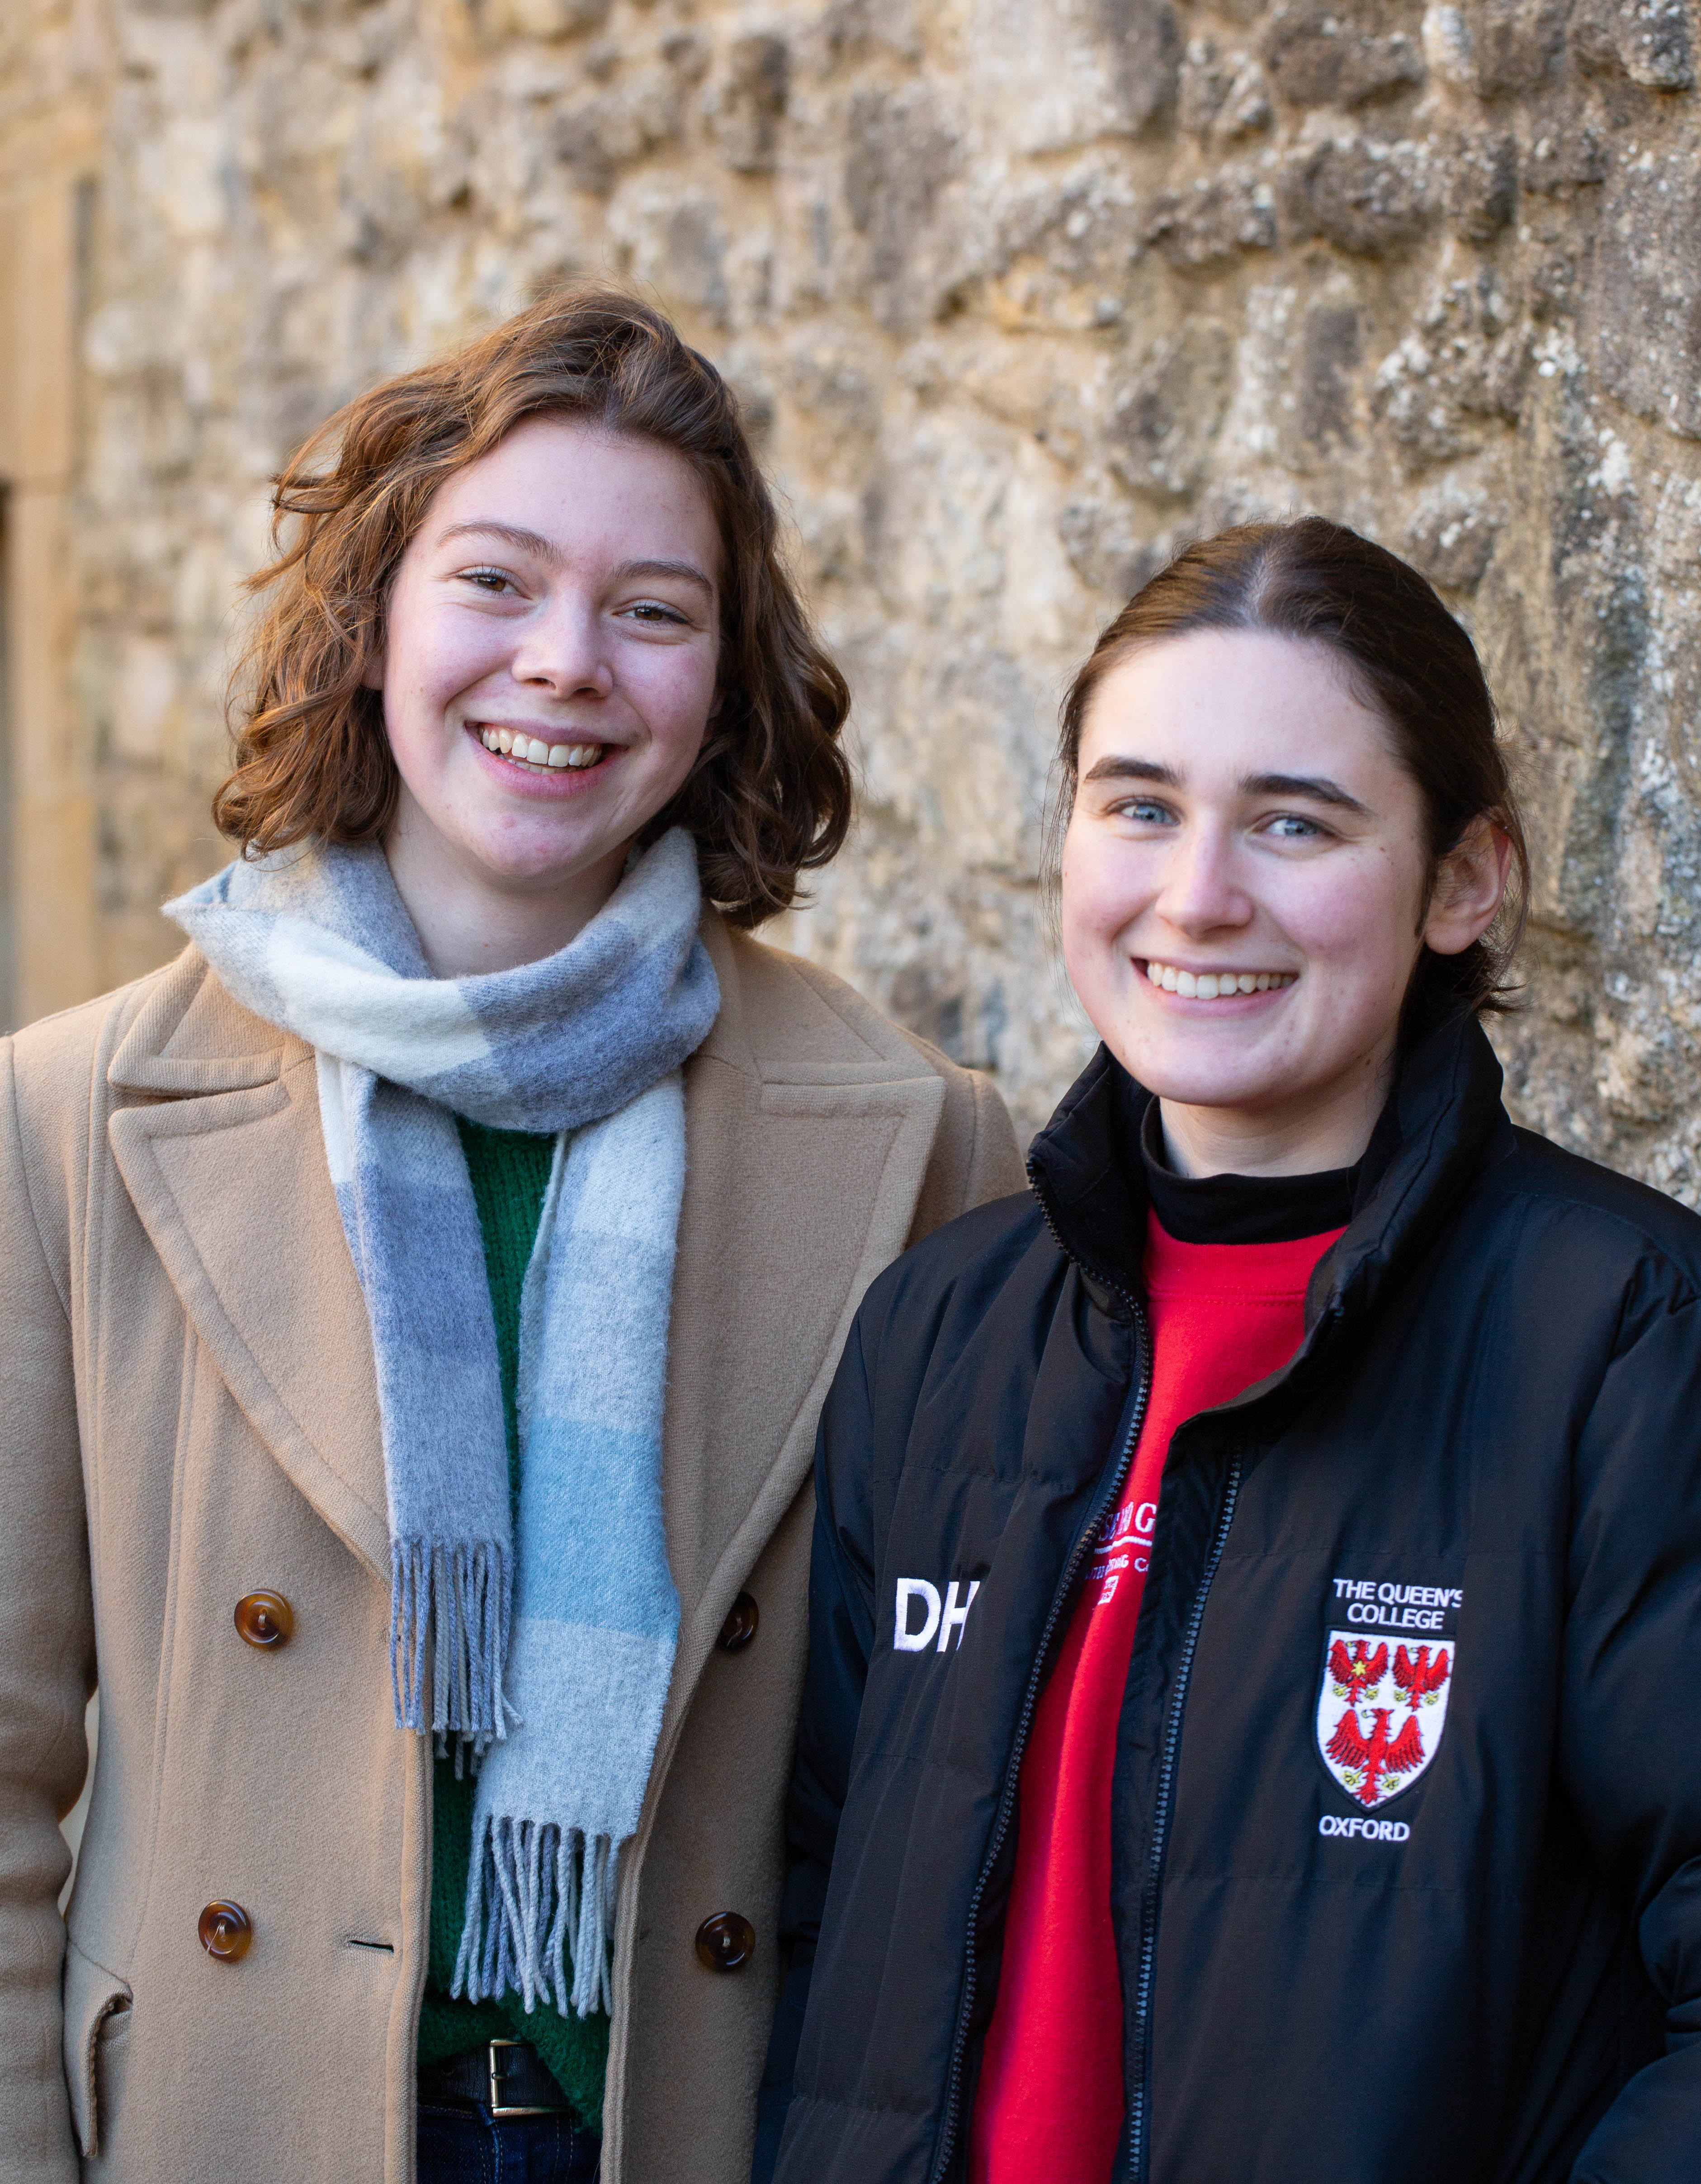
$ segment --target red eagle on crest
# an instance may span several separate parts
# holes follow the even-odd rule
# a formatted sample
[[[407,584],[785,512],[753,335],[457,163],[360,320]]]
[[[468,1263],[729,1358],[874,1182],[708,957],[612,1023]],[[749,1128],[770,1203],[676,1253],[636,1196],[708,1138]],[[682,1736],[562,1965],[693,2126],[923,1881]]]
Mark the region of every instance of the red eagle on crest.
[[[1388,1651],[1386,1642],[1379,1646],[1373,1657],[1369,1652],[1368,1641],[1361,1638],[1353,1643],[1350,1655],[1346,1641],[1337,1638],[1334,1642],[1330,1654],[1330,1667],[1337,1696],[1344,1698],[1354,1708],[1362,1703],[1366,1693],[1379,1685],[1388,1667]]]
[[[1419,1646],[1414,1653],[1403,1645],[1397,1649],[1392,1678],[1409,1713],[1397,1734],[1390,1727],[1401,1706],[1369,1708],[1372,1723],[1367,1732],[1358,1717],[1366,1695],[1378,1690],[1388,1669],[1388,1648],[1384,1643],[1371,1655],[1367,1641],[1356,1641],[1350,1652],[1345,1641],[1337,1638],[1330,1649],[1329,1669],[1336,1695],[1349,1701],[1325,1747],[1326,1756],[1340,1768],[1350,1795],[1366,1808],[1373,1808],[1401,1786],[1401,1777],[1423,1769],[1427,1757],[1419,1724],[1419,1708],[1436,1703],[1452,1672],[1447,1649]]]

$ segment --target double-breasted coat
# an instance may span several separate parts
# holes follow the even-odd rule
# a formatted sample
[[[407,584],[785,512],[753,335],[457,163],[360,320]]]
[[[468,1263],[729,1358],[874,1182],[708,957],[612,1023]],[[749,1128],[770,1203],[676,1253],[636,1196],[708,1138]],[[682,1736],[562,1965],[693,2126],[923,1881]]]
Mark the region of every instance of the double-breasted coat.
[[[427,1960],[432,1812],[429,1741],[394,1726],[388,1674],[389,1546],[371,1334],[321,1147],[312,1050],[239,1006],[191,948],[164,971],[0,1044],[0,2161],[3,2184],[216,2184],[243,2176],[411,2184],[415,2029]],[[704,928],[723,995],[717,1024],[687,1068],[688,1168],[672,1325],[664,1453],[666,1537],[683,1611],[675,1671],[639,1830],[623,1859],[603,2170],[607,2184],[734,2184],[749,2172],[754,2105],[777,1981],[783,1803],[804,1653],[815,1416],[867,1283],[913,1238],[1022,1182],[1011,1125],[993,1089],[893,1027],[827,973],[731,932],[711,914]],[[98,1680],[102,1730],[76,1881],[63,1924],[56,1905],[68,1858],[57,1825],[86,1774],[85,1700]],[[701,1923],[730,1911],[755,1928],[755,1952],[736,1972],[707,1969],[694,1946]],[[293,1630],[282,1645],[245,1641],[237,1607],[260,1591],[283,1596]],[[205,1910],[240,1905],[250,1928],[245,1954],[217,1958],[202,1942]],[[717,1644],[740,1593],[756,1603],[756,1635],[737,1651]]]

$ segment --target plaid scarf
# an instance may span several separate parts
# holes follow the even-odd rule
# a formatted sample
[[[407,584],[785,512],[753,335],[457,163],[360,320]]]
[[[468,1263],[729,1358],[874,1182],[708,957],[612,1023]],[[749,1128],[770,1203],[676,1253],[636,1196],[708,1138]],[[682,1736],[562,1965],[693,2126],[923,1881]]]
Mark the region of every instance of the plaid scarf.
[[[372,1326],[392,1535],[392,1674],[398,1725],[470,1746],[480,1769],[466,1913],[455,1989],[477,2000],[511,1991],[585,2014],[607,2005],[616,1854],[636,1828],[672,1671],[679,1614],[662,1532],[661,1440],[672,1281],[686,1159],[682,1066],[718,1013],[718,985],[698,933],[702,904],[693,842],[677,828],[636,860],[603,911],[556,955],[499,973],[440,980],[431,974],[379,847],[319,847],[233,865],[166,906],[241,1003],[314,1045],[328,1166]],[[494,1128],[561,1134],[522,1295],[519,1396],[522,1479],[515,1539],[494,1327],[476,1209],[454,1119],[456,1113]]]

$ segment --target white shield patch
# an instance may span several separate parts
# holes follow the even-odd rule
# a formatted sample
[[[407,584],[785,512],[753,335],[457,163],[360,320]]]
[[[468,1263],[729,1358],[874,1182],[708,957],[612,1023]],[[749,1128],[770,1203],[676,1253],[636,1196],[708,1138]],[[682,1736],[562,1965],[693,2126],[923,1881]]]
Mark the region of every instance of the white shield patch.
[[[1336,1579],[1335,1611],[1326,1638],[1316,1719],[1318,1749],[1330,1775],[1360,1808],[1373,1810],[1413,1786],[1434,1758],[1442,1736],[1455,1665],[1454,1630],[1461,1594],[1455,1589]]]

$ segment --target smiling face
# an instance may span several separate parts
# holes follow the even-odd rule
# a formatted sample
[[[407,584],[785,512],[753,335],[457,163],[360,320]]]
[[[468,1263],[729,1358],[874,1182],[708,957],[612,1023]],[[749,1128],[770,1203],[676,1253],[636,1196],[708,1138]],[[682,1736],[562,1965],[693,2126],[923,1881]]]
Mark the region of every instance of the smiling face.
[[[1184,1173],[1306,1173],[1351,1163],[1363,1152],[1389,1083],[1402,1006],[1422,945],[1457,953],[1486,929],[1503,885],[1504,846],[1483,826],[1431,892],[1419,791],[1396,758],[1385,722],[1356,695],[1341,666],[1321,646],[1281,636],[1205,629],[1140,649],[1107,675],[1087,710],[1079,756],[1079,787],[1063,848],[1063,950],[1071,982],[1101,1039],[1135,1078],[1158,1095],[1169,1156]]]
[[[674,450],[568,419],[540,416],[521,424],[489,454],[454,474],[438,492],[402,560],[388,599],[382,682],[386,729],[402,780],[398,808],[384,847],[432,966],[443,973],[501,968],[566,944],[614,889],[630,843],[683,786],[700,751],[715,704],[719,649],[721,541],[706,493],[689,465]]]

